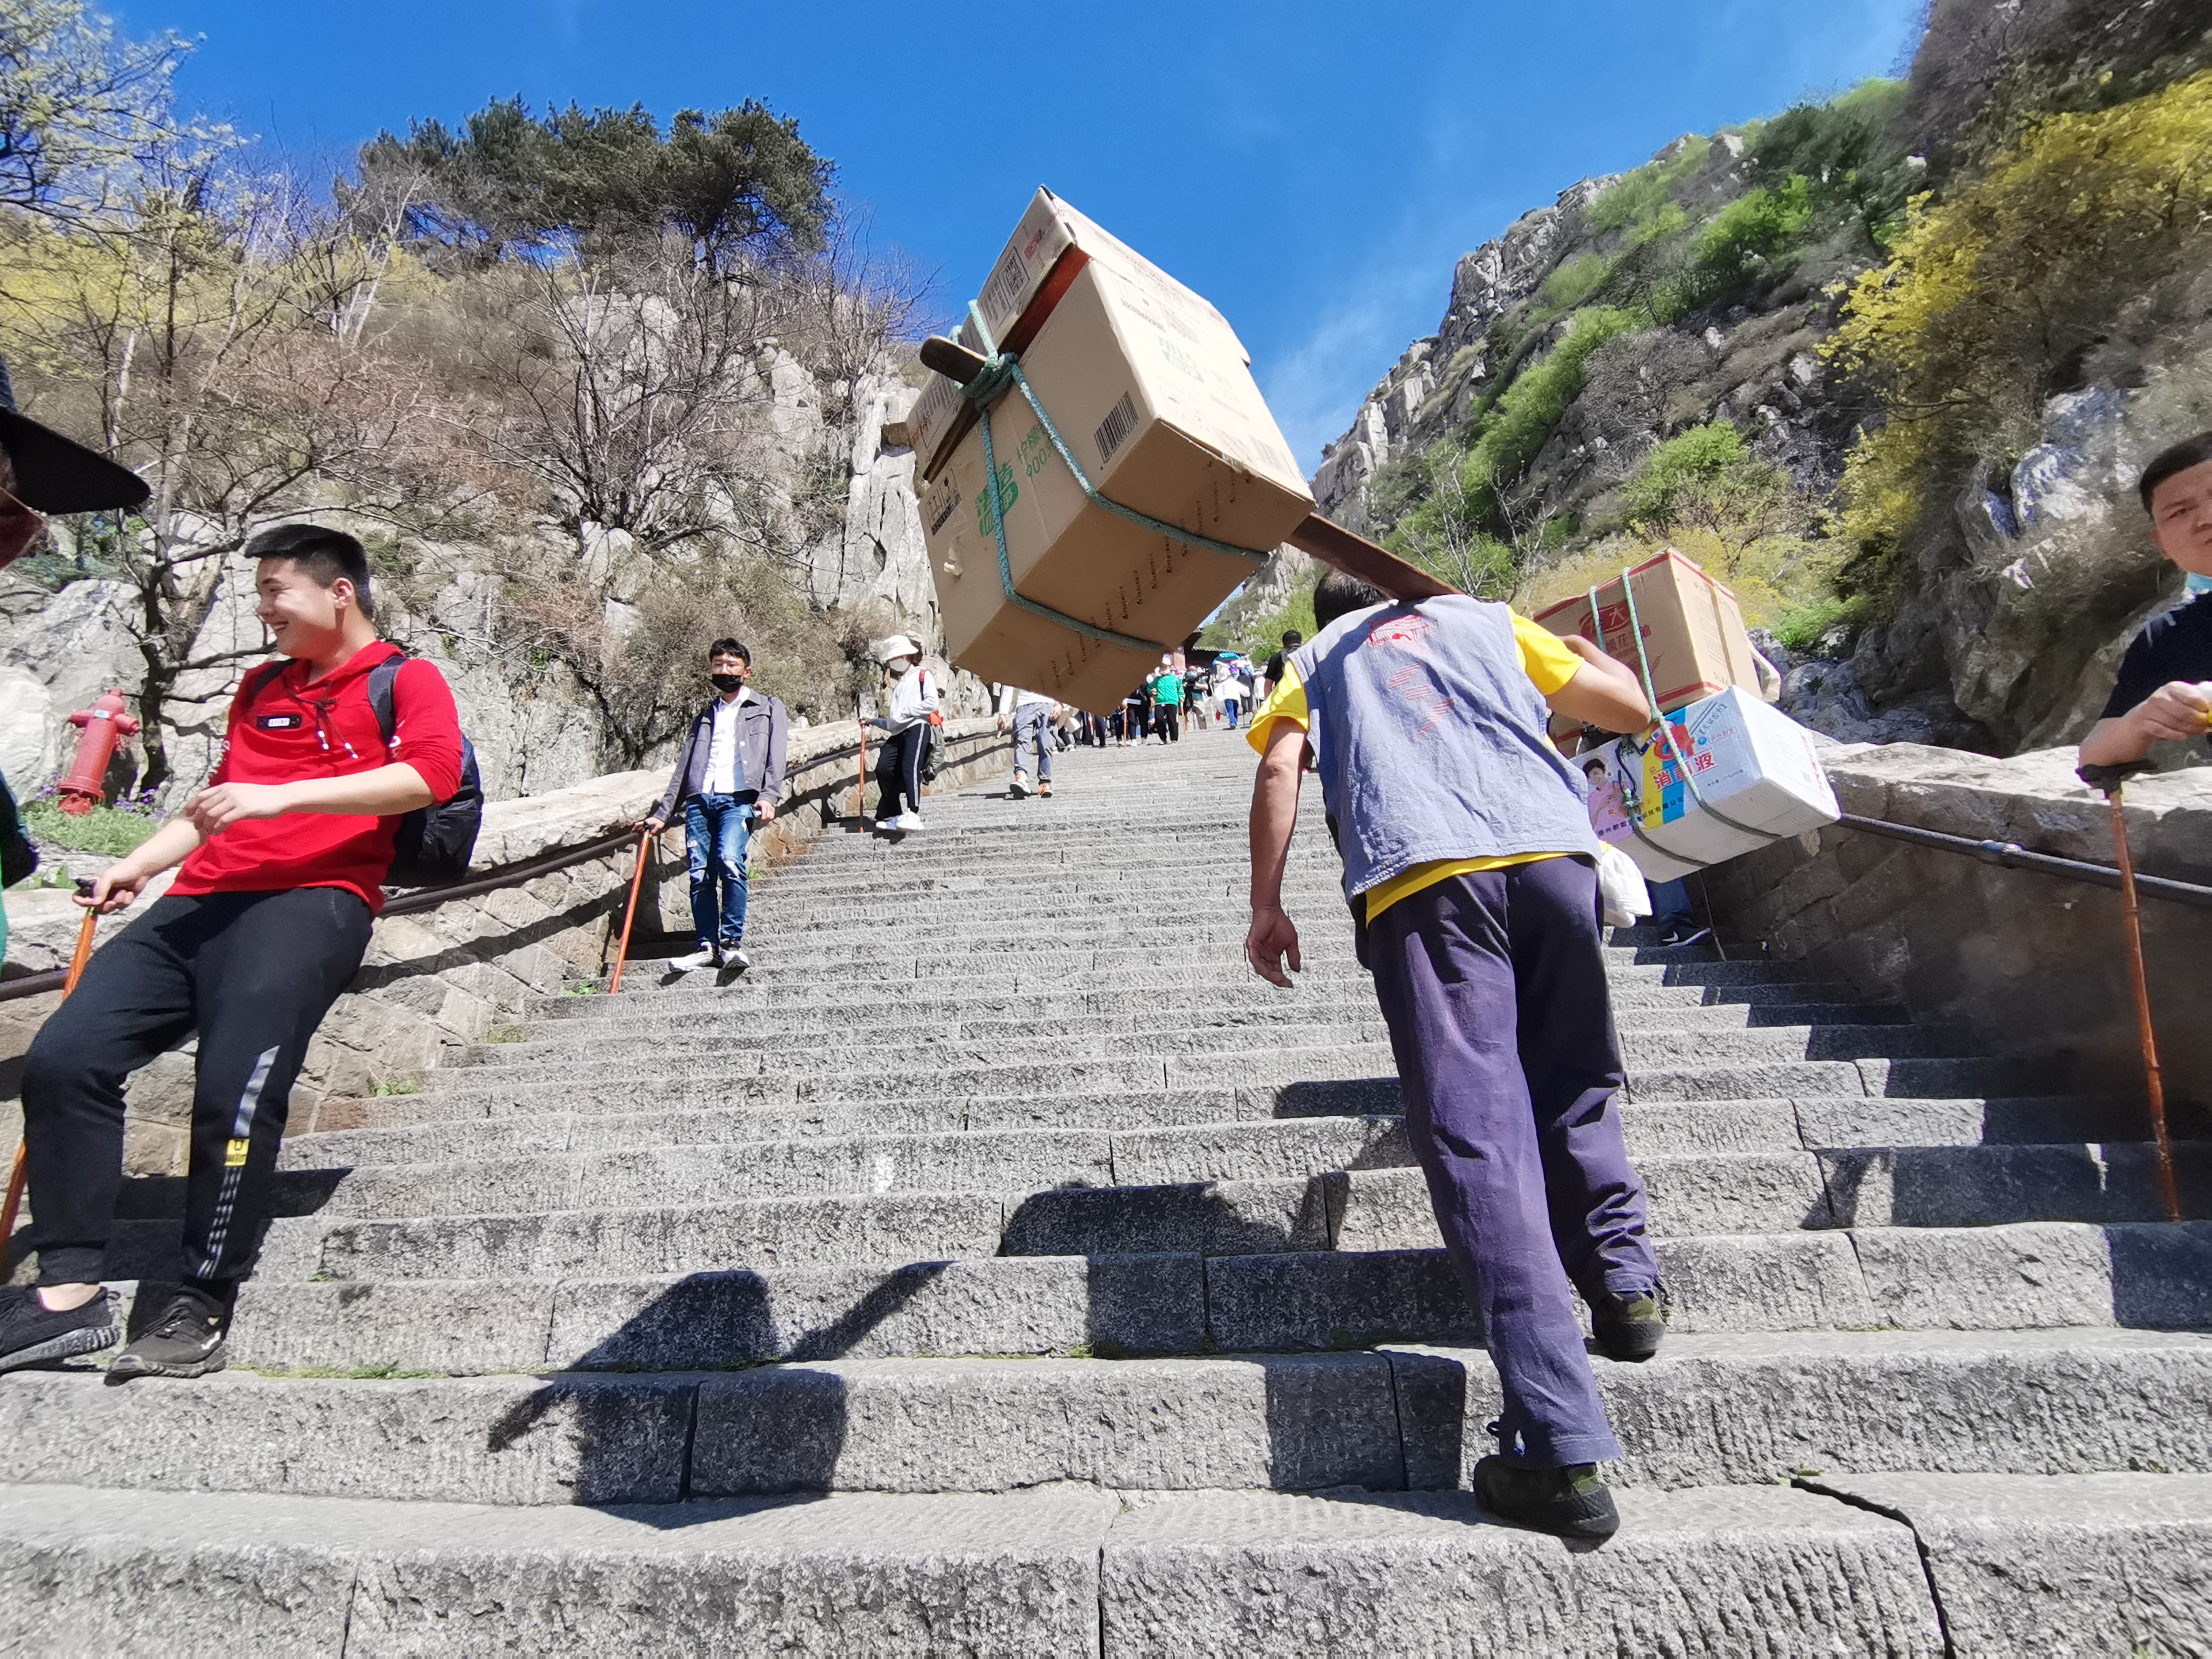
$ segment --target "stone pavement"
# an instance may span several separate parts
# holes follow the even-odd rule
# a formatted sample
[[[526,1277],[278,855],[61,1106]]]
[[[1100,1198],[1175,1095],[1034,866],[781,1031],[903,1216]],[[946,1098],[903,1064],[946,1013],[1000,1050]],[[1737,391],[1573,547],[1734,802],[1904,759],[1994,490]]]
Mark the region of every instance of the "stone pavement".
[[[106,1390],[89,1368],[0,1377],[0,1652],[702,1652],[1048,1654],[2204,1653],[2212,1612],[2212,1223],[2161,1221],[2133,1078],[2072,1079],[1774,965],[1617,938],[1608,962],[1632,1079],[1623,1117],[1650,1190],[1674,1325],[1653,1363],[1594,1362],[1628,1457],[1613,1471],[1626,1524],[1595,1550],[1484,1521],[1464,1489],[1498,1393],[1404,1147],[1392,1063],[1311,800],[1287,887],[1309,968],[1295,994],[1265,986],[1241,964],[1249,750],[1218,731],[1170,750],[1071,751],[1054,800],[1009,800],[998,783],[931,799],[928,832],[900,841],[836,832],[756,887],[752,971],[731,983],[635,967],[621,997],[563,994],[355,1128],[291,1141],[279,1207],[220,1376]],[[133,1180],[116,1272],[160,1272],[174,1235],[180,1182]],[[2212,1157],[2183,1146],[2192,1215],[2212,1215]]]

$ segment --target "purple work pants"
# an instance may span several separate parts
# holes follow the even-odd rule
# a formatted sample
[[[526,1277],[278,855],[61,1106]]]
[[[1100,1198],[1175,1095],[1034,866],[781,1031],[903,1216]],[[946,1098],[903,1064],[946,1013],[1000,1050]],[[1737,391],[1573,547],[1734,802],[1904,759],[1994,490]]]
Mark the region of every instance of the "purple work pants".
[[[1626,1158],[1614,1096],[1624,1078],[1601,959],[1595,869],[1581,859],[1561,857],[1445,879],[1393,904],[1370,926],[1369,958],[1400,1073],[1407,1128],[1455,1271],[1482,1321],[1505,1401],[1497,1428],[1504,1457],[1530,1468],[1589,1463],[1621,1455],[1601,1407],[1571,1291],[1650,1291],[1657,1285],[1656,1264],[1647,1239],[1645,1190]]]

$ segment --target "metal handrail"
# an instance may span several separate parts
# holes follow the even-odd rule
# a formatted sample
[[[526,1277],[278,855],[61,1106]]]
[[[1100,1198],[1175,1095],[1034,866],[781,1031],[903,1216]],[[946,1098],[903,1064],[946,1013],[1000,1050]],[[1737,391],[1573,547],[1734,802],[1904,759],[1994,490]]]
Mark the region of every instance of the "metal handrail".
[[[1970,857],[2003,867],[2040,873],[2117,890],[2123,887],[2123,876],[2118,867],[2029,851],[2014,842],[1968,838],[1853,814],[1844,814],[1838,820],[1844,827]],[[2135,883],[2140,894],[2203,909],[2212,909],[2212,886],[2137,873]]]
[[[625,830],[584,845],[524,862],[495,867],[481,876],[463,882],[416,890],[388,901],[380,913],[383,917],[421,913],[452,902],[523,884],[567,867],[608,855],[632,844],[635,832]],[[67,978],[66,970],[59,969],[0,981],[0,1002],[32,997],[62,988]],[[804,771],[829,760],[852,757],[861,745],[854,744],[811,756],[787,771]],[[986,740],[1004,735],[992,732],[963,733],[947,739],[948,744]]]

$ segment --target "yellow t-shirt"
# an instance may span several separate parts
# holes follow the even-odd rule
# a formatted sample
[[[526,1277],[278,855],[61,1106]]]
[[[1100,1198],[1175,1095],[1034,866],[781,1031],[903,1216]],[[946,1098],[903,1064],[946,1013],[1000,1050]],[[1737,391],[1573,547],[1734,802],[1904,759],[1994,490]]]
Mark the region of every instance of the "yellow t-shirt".
[[[1457,875],[1486,871],[1569,854],[1555,852],[1539,852],[1521,854],[1427,861],[1415,865],[1366,891],[1366,919],[1370,924],[1393,904],[1427,887]],[[1561,639],[1516,614],[1511,618],[1522,668],[1540,694],[1549,696],[1567,684],[1582,665],[1582,660]],[[1283,679],[1251,717],[1247,741],[1264,754],[1275,721],[1289,720],[1303,732],[1310,730],[1310,712],[1300,675],[1286,657]]]

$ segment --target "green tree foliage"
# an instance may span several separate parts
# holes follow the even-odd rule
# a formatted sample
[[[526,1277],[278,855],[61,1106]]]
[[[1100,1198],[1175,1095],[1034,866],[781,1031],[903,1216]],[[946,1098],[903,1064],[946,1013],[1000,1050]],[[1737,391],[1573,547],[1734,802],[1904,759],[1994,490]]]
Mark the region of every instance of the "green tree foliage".
[[[453,130],[435,120],[415,120],[404,140],[386,131],[361,149],[357,179],[341,187],[359,214],[378,222],[397,219],[412,242],[481,264],[516,253],[567,248],[586,251],[672,232],[690,240],[704,261],[720,269],[736,258],[820,247],[831,210],[828,192],[835,168],[799,136],[797,123],[754,101],[714,112],[680,111],[665,135],[644,107],[585,109],[574,105],[538,117],[519,98],[493,101]]]

